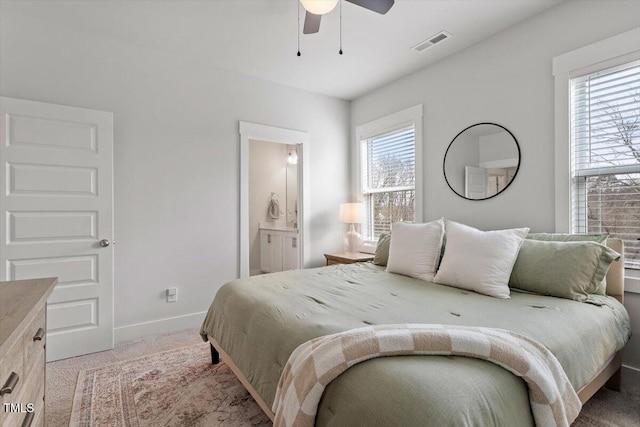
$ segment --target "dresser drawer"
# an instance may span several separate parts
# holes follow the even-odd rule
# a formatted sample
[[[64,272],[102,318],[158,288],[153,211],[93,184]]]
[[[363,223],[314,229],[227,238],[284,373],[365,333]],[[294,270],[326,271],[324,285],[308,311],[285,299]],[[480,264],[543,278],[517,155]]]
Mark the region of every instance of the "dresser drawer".
[[[40,349],[39,352],[42,357],[38,359],[29,372],[24,380],[20,394],[13,398],[11,403],[18,404],[13,410],[14,412],[5,413],[4,408],[0,408],[3,412],[0,424],[1,427],[22,427],[25,420],[32,417],[31,426],[35,426],[39,420],[44,414],[44,403],[43,399],[44,393],[44,372],[45,366],[44,349]],[[31,409],[34,415],[28,414]]]
[[[31,426],[32,427],[40,427],[44,426],[45,414],[45,401],[44,399],[45,387],[44,383],[42,383],[37,397],[34,403],[36,407],[35,410],[35,418]]]
[[[28,425],[33,426],[44,426],[44,411],[46,344],[46,302],[57,283],[57,278],[23,280],[0,282],[0,318],[2,333],[0,337],[0,388],[6,383],[12,372],[17,374],[13,378],[17,380],[13,390],[0,396],[0,427],[8,427]]]
[[[4,403],[9,402],[14,403],[19,396],[22,390],[26,377],[23,358],[23,346],[22,341],[19,340],[10,347],[8,351],[0,360],[0,388],[4,387],[12,374],[13,373],[18,374],[18,380],[10,394],[6,393],[0,396],[0,411],[4,412]]]
[[[41,358],[44,357],[43,352],[46,340],[45,327],[45,320],[46,306],[43,305],[25,330],[23,334],[23,340],[25,373],[28,374],[30,367],[36,362],[37,358]]]

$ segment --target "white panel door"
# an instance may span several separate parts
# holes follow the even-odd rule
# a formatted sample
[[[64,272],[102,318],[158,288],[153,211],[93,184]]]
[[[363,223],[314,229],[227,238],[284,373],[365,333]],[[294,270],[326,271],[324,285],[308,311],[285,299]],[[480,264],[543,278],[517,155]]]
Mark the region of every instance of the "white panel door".
[[[283,233],[283,251],[282,258],[283,256],[282,269],[283,271],[292,270],[300,268],[299,264],[300,252],[298,243],[299,241],[297,233]]]
[[[282,256],[283,248],[283,237],[282,233],[278,232],[270,232],[271,240],[270,246],[271,268],[270,272],[279,272],[283,271],[283,260]]]
[[[283,242],[282,233],[278,231],[266,230],[261,230],[260,235],[260,248],[261,270],[264,273],[282,272],[282,254]]]
[[[266,231],[260,231],[260,269],[262,273],[268,273],[272,272],[272,264],[271,241],[269,233]]]
[[[43,277],[59,277],[59,282],[49,300],[47,314],[47,359],[54,360],[113,348],[113,198],[113,117],[111,113],[0,97],[0,227],[0,279],[15,280]]]
[[[467,166],[465,166],[465,197],[472,199],[482,199],[487,197],[488,174],[486,168],[482,168]]]

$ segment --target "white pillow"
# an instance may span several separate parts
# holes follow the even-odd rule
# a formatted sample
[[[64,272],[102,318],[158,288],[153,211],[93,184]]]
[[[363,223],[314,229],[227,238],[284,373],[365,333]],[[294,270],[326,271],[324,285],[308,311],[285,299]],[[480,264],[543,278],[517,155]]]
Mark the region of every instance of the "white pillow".
[[[510,276],[522,243],[530,228],[525,228],[491,231],[482,231],[469,226],[446,220],[445,226],[446,234],[446,244],[443,258],[438,271],[434,279],[435,283],[443,284],[474,291],[483,294],[500,298],[510,298],[510,291],[508,285]]]
[[[400,274],[428,281],[433,281],[441,253],[444,233],[444,219],[431,222],[418,224],[402,223],[393,223],[387,267],[386,271]]]

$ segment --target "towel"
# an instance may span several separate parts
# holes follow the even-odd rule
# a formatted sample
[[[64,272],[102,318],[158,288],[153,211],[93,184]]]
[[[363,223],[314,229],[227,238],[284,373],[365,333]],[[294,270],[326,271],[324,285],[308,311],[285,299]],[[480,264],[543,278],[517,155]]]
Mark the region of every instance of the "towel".
[[[280,215],[280,208],[279,203],[278,196],[276,193],[272,193],[270,197],[268,211],[268,213],[272,219],[279,219]]]

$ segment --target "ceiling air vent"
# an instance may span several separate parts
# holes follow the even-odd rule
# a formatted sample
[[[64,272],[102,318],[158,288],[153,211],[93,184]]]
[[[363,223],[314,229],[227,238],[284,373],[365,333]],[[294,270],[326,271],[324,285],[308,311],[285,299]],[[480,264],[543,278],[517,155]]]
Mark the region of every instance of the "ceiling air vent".
[[[424,51],[429,48],[450,38],[451,38],[451,34],[444,31],[442,31],[425,40],[412,47],[412,49],[419,53]]]

